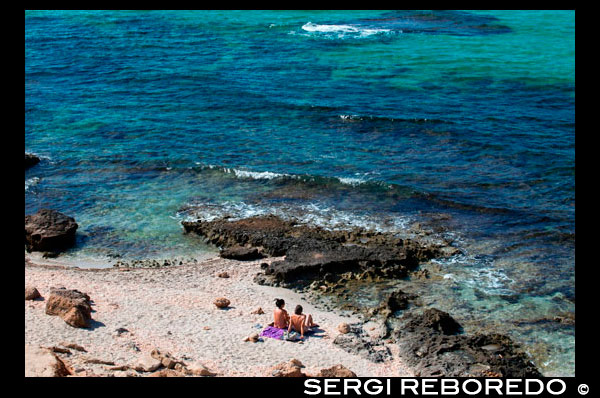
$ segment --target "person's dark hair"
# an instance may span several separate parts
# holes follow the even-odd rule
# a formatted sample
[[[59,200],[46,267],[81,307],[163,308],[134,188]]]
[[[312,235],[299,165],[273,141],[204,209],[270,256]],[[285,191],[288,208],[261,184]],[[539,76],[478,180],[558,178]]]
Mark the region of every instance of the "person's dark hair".
[[[296,315],[301,315],[303,310],[302,306],[301,305],[297,305],[295,308],[295,311],[294,311]]]
[[[276,297],[275,301],[275,305],[279,308],[281,308],[285,303],[286,302],[282,299],[277,299]]]

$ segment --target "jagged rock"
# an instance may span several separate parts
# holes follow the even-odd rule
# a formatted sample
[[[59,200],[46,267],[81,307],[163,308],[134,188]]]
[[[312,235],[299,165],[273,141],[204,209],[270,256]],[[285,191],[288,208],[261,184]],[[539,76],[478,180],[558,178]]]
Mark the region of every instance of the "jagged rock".
[[[61,353],[70,355],[71,353],[71,351],[65,348],[57,347],[58,346],[54,346],[50,347],[45,347],[56,353]]]
[[[39,163],[40,161],[39,157],[36,156],[32,154],[26,153],[25,154],[25,169],[27,169]]]
[[[352,324],[354,325],[350,325],[350,331],[345,334],[340,334],[334,339],[333,343],[347,352],[357,355],[359,355],[373,362],[378,363],[391,359],[391,351],[380,341],[374,340],[368,336],[360,325]]]
[[[197,376],[216,376],[217,373],[210,371],[206,366],[199,362],[196,361],[188,364],[184,367],[180,365],[176,365],[176,369],[180,369],[187,374]]]
[[[447,377],[468,377],[474,375],[481,376],[483,371],[487,371],[507,377],[525,378],[542,376],[527,357],[509,337],[497,334],[482,335],[478,334],[472,336],[463,334],[460,325],[445,312],[435,309],[429,309],[421,313],[413,313],[405,314],[400,320],[400,324],[394,333],[401,356],[414,371],[417,376],[424,377],[438,376]]]
[[[63,319],[66,323],[74,327],[83,328],[88,327],[88,322],[81,310],[77,307],[72,307],[65,315],[64,313]]]
[[[25,287],[25,300],[33,300],[41,297],[41,296],[38,290],[34,287]]]
[[[227,273],[229,272],[221,272],[223,273],[219,273],[217,276],[221,278],[228,278],[231,276]]]
[[[25,216],[25,243],[27,251],[44,251],[57,252],[65,249],[71,246],[75,243],[75,235],[78,225],[73,218],[54,210],[43,209],[34,214]]]
[[[71,348],[74,350],[80,351],[83,352],[88,352],[83,347],[78,344],[72,343],[59,343],[64,347]]]
[[[242,246],[257,248],[272,256],[286,256],[284,260],[271,263],[265,267],[265,273],[273,278],[261,278],[259,283],[290,283],[305,279],[311,281],[330,273],[333,280],[340,274],[348,271],[367,272],[375,278],[402,278],[420,262],[440,255],[443,243],[423,242],[398,238],[391,234],[356,229],[352,231],[331,231],[318,227],[300,225],[293,221],[287,221],[272,215],[232,221],[226,218],[210,221],[181,222],[186,232],[194,232],[205,237],[208,242],[225,248]]]
[[[116,371],[125,371],[129,369],[130,369],[129,365],[121,365],[119,366],[110,366],[106,367],[107,370]]]
[[[63,361],[49,349],[25,344],[25,377],[64,377],[71,374]]]
[[[156,370],[162,366],[161,360],[153,358],[151,355],[146,354],[139,358],[138,361],[131,367],[135,370],[141,372],[152,372]]]
[[[156,348],[151,351],[150,356],[155,359],[160,360],[163,366],[168,369],[172,369],[175,368],[176,364],[181,363],[181,362],[175,359],[170,353],[166,352],[162,352]]]
[[[461,325],[457,322],[446,312],[433,308],[431,308],[424,311],[422,315],[405,317],[408,321],[405,326],[406,329],[417,329],[421,328],[430,329],[443,334],[448,335],[456,334],[462,330]]]
[[[395,312],[400,310],[404,310],[408,308],[409,301],[414,300],[417,296],[413,294],[406,293],[401,290],[397,290],[388,294],[387,294],[378,307],[373,308],[368,311],[370,315],[382,315],[386,319],[390,316]]]
[[[94,364],[115,365],[114,361],[109,360],[105,360],[96,358],[87,358],[83,360],[85,361],[83,362]]]
[[[231,301],[227,299],[222,297],[214,300],[213,304],[219,308],[226,308],[229,306],[230,302]]]
[[[306,374],[303,373],[301,369],[305,366],[301,362],[295,359],[290,360],[290,361],[278,364],[273,367],[269,370],[268,375],[275,377],[306,377]]]
[[[185,377],[185,375],[172,369],[162,369],[158,371],[150,374],[148,377]]]
[[[263,308],[259,307],[257,309],[251,312],[251,314],[262,315],[260,314],[265,314],[265,312],[261,309]]]
[[[77,290],[67,290],[63,288],[58,289],[52,288],[50,291],[50,295],[46,304],[45,313],[49,315],[58,315],[70,325],[76,327],[87,327],[91,317],[91,308],[89,296]]]
[[[349,369],[342,365],[338,364],[330,368],[321,369],[315,377],[337,378],[340,377],[357,377],[357,375]]]

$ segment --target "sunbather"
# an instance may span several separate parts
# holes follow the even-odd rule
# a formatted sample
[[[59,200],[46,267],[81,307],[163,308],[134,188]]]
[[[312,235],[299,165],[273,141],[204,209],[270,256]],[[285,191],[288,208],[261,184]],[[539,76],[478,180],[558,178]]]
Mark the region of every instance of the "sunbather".
[[[301,305],[297,305],[295,309],[294,314],[291,316],[288,328],[288,334],[293,328],[296,332],[300,332],[300,338],[304,340],[304,333],[310,331],[310,328],[319,326],[318,324],[314,323],[311,315],[302,313],[303,309]]]
[[[273,326],[277,328],[286,328],[289,324],[290,318],[287,312],[284,308],[286,302],[282,299],[275,299],[275,304],[277,308],[274,311],[274,321]]]

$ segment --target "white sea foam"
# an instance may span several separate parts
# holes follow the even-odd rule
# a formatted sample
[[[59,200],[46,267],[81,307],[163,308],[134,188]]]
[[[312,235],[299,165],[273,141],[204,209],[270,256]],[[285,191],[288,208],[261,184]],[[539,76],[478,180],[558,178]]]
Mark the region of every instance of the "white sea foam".
[[[331,230],[347,230],[355,227],[384,232],[404,233],[412,221],[406,217],[396,216],[392,217],[388,216],[369,215],[361,214],[355,212],[338,210],[316,202],[300,205],[291,206],[281,205],[255,205],[242,202],[225,202],[220,204],[212,204],[202,203],[189,205],[189,210],[183,211],[177,214],[177,218],[183,221],[192,221],[196,220],[211,221],[226,215],[232,220],[236,220],[245,218],[272,214],[284,219],[294,219],[303,223],[314,225]]]
[[[271,179],[286,176],[286,174],[283,174],[266,171],[262,172],[257,172],[244,170],[232,169],[235,176],[241,178],[264,179]]]
[[[438,264],[447,270],[452,270],[460,276],[447,273],[444,275],[444,279],[450,279],[456,281],[460,280],[461,284],[478,289],[490,295],[509,295],[514,293],[510,287],[515,281],[507,276],[503,269],[497,267],[489,260],[480,259],[472,255],[459,254],[448,258],[440,259],[433,259],[429,261]]]
[[[279,173],[268,171],[254,171],[210,165],[204,165],[198,162],[195,163],[205,169],[219,169],[228,174],[232,174],[239,178],[246,178],[259,180],[262,179],[266,179],[270,180],[275,178],[286,177],[296,179],[305,179],[307,176],[284,173]],[[368,182],[369,180],[366,176],[373,174],[379,174],[376,172],[371,172],[367,173],[355,173],[356,177],[333,177],[343,184],[355,186]]]
[[[359,37],[366,37],[381,33],[388,33],[392,31],[389,29],[376,29],[350,25],[321,24],[317,24],[309,22],[302,26],[302,30],[313,33],[314,32],[323,33],[327,36],[334,34],[339,38],[342,38],[346,36]]]
[[[368,181],[361,178],[347,177],[338,177],[338,180],[342,183],[348,185],[355,186],[366,183]]]
[[[41,178],[35,177],[32,178],[28,179],[25,182],[25,190],[26,192],[30,190],[30,188],[38,184]]]

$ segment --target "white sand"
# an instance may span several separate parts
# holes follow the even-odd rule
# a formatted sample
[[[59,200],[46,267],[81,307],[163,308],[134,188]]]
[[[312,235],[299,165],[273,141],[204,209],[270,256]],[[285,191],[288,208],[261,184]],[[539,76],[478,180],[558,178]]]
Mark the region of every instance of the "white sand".
[[[74,368],[99,375],[124,374],[106,369],[106,365],[85,363],[84,359],[93,358],[112,361],[117,365],[133,364],[154,348],[170,352],[175,358],[200,362],[221,376],[268,376],[268,368],[294,358],[300,360],[310,372],[341,363],[361,377],[413,376],[412,372],[397,357],[395,347],[390,345],[394,359],[385,363],[377,364],[344,351],[332,343],[338,332],[336,326],[343,322],[351,323],[359,320],[316,309],[306,302],[301,295],[290,290],[258,285],[251,280],[260,270],[260,263],[275,259],[245,262],[215,258],[197,264],[163,268],[93,270],[51,267],[25,262],[25,285],[37,288],[46,299],[52,286],[78,290],[88,294],[92,301],[92,328],[84,329],[71,327],[58,317],[45,314],[45,300],[25,301],[25,343],[48,347],[68,343],[75,343],[84,347],[88,352],[71,351],[71,355],[57,354]],[[284,299],[289,313],[299,303],[326,332],[323,337],[310,337],[302,344],[265,338],[263,342],[243,342],[244,338],[263,329],[272,319],[275,297]],[[228,310],[217,309],[212,302],[218,297],[225,297],[232,301]],[[117,328],[125,328],[131,332],[117,336]],[[227,271],[231,278],[218,278],[217,273]],[[259,307],[266,312],[262,315],[249,314]]]

